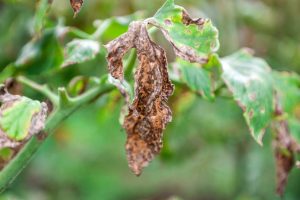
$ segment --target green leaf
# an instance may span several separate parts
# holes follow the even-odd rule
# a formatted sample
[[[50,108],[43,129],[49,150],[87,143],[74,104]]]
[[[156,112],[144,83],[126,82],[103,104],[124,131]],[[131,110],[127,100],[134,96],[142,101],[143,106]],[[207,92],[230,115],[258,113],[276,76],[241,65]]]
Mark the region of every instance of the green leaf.
[[[194,20],[190,18],[188,14],[183,7],[178,6],[174,4],[174,0],[167,0],[166,2],[158,11],[154,16],[155,17],[149,19],[149,22],[160,28],[168,41],[173,45],[176,54],[180,57],[188,61],[202,63],[206,63],[208,58],[210,54],[217,51],[219,47],[218,30],[214,27],[209,19],[204,19],[200,18]]]
[[[232,92],[234,98],[242,108],[244,112],[244,116],[249,127],[251,134],[258,143],[262,145],[262,139],[266,128],[271,120],[274,108],[273,101],[273,85],[271,70],[266,62],[262,59],[253,57],[248,50],[245,49],[222,59],[222,64],[223,72],[222,77],[230,91]]]
[[[7,93],[1,97],[2,103],[3,103],[0,109],[0,127],[2,132],[9,138],[18,141],[24,140],[27,137],[37,133],[44,128],[44,125],[46,116],[47,108],[45,104],[38,101],[35,101],[23,96],[11,95]]]
[[[210,72],[206,69],[202,68],[200,64],[194,63],[190,63],[181,59],[178,59],[176,63],[179,67],[181,74],[181,78],[184,83],[193,91],[198,92],[205,98],[210,100],[214,99],[214,95],[212,92],[212,85],[211,81]]]
[[[67,44],[65,50],[65,58],[64,62],[62,66],[65,67],[69,65],[75,64],[82,63],[86,61],[94,59],[99,52],[100,48],[100,45],[97,41],[84,39],[74,39],[74,40]]]
[[[63,50],[58,40],[59,35],[63,31],[59,28],[55,27],[56,28],[50,28],[44,31],[40,37],[36,37],[24,46],[15,64],[18,70],[26,70],[25,72],[29,74],[38,74],[48,72],[55,69],[59,68],[63,62]]]

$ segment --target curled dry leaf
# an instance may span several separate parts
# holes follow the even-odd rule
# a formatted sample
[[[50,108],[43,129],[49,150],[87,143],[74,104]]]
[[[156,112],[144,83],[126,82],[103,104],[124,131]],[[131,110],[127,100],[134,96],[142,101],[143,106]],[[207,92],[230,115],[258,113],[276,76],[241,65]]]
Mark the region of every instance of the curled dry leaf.
[[[2,104],[0,108],[0,149],[7,147],[12,148],[16,148],[21,145],[25,142],[31,137],[39,132],[44,129],[45,122],[47,114],[47,105],[38,101],[35,101],[23,96],[9,94],[7,91],[2,90],[0,96],[0,100]]]
[[[277,126],[277,135],[274,144],[275,151],[276,167],[276,174],[277,184],[276,190],[278,195],[283,195],[284,191],[287,182],[289,171],[293,168],[294,164],[294,153],[292,149],[292,141],[290,136],[289,135],[288,131],[287,122],[285,121],[281,121]]]
[[[112,77],[123,82],[123,70],[122,57],[132,48],[136,48],[139,64],[135,73],[135,89],[133,102],[129,107],[128,115],[125,117],[123,126],[127,133],[126,152],[129,166],[136,175],[140,175],[142,169],[152,160],[155,155],[159,153],[162,147],[162,133],[167,123],[171,121],[171,111],[167,104],[168,97],[173,93],[173,86],[169,79],[167,69],[167,61],[165,51],[150,39],[147,31],[145,22],[131,22],[128,32],[106,45],[109,53],[107,57],[109,65],[109,71]]]
[[[83,0],[70,0],[70,2],[74,12],[74,17],[76,17],[76,16],[79,12],[83,4]]]
[[[292,137],[291,137],[288,125],[288,122],[285,120],[281,120],[273,124],[276,136],[275,138],[274,145],[275,156],[276,164],[276,172],[277,186],[276,190],[278,195],[282,196],[287,182],[288,176],[289,173],[294,166],[295,162],[295,152],[297,151],[298,145]],[[275,110],[275,114],[278,116],[284,115],[281,107],[278,102],[276,102],[277,104]]]

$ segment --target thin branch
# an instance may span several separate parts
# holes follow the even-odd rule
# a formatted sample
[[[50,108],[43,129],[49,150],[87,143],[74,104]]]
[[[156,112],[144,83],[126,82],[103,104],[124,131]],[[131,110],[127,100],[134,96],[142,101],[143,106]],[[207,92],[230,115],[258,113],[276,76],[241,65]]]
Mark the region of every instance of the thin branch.
[[[51,91],[49,87],[46,85],[42,85],[38,84],[35,82],[30,80],[25,77],[21,76],[20,76],[16,78],[17,81],[39,92],[45,96],[56,106],[58,105],[59,101],[59,99],[57,95]]]

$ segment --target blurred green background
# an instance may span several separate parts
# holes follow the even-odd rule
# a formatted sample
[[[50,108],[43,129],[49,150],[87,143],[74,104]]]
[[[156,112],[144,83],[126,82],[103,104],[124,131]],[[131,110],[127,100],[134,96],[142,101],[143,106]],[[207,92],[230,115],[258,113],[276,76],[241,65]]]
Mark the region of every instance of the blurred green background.
[[[126,134],[119,123],[119,115],[123,102],[117,90],[103,97],[93,104],[81,109],[64,122],[58,129],[54,136],[47,140],[30,164],[3,195],[2,199],[19,199],[42,200],[55,199],[136,200],[179,200],[183,199],[192,200],[275,200],[280,198],[275,195],[275,173],[270,131],[267,132],[264,141],[264,147],[259,147],[251,137],[242,116],[242,111],[231,99],[217,98],[215,102],[208,102],[193,94],[186,92],[184,88],[177,88],[176,94],[170,99],[174,119],[167,127],[164,137],[164,148],[160,156],[155,159],[140,177],[136,177],[128,170],[124,147]],[[194,17],[205,16],[210,17],[219,30],[221,47],[219,52],[223,57],[245,46],[253,48],[258,56],[264,57],[272,67],[281,70],[300,72],[300,0],[177,0],[176,3],[185,7]],[[141,10],[144,16],[151,16],[163,4],[164,0],[86,0],[82,9],[77,18],[73,19],[73,13],[68,0],[54,0],[50,12],[51,23],[55,24],[60,19],[68,26],[73,26],[92,34],[95,30],[95,20],[131,14]],[[17,59],[22,47],[31,39],[33,19],[37,1],[17,0],[0,0],[0,70]],[[105,51],[94,60],[65,69],[51,77],[37,75],[35,78],[44,82],[49,82],[52,87],[66,85],[74,76],[83,75],[100,76],[106,73]],[[290,175],[285,196],[285,200],[300,200],[300,170],[294,169]],[[105,44],[127,29],[117,26],[112,28],[100,39]],[[28,89],[24,88],[26,94],[41,98]],[[155,39],[161,40],[159,33]]]

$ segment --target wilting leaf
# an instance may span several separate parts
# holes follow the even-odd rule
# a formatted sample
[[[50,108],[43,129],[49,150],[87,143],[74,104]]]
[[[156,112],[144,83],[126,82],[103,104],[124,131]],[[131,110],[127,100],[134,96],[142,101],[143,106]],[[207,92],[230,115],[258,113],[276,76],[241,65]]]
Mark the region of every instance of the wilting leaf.
[[[100,48],[100,44],[96,41],[91,40],[75,39],[66,45],[65,52],[65,58],[64,62],[62,66],[65,67],[69,65],[80,63],[82,63],[86,61],[94,59],[99,52]]]
[[[222,60],[222,64],[223,72],[222,77],[230,91],[233,93],[234,98],[242,108],[244,112],[244,116],[248,125],[250,129],[251,134],[258,143],[262,145],[262,139],[266,128],[270,121],[272,117],[273,109],[273,88],[272,83],[273,83],[270,69],[268,65],[264,60],[254,57],[245,49],[223,59]]]
[[[74,12],[74,17],[78,14],[83,4],[83,0],[70,0],[70,2]]]
[[[153,24],[161,29],[166,38],[172,45],[176,54],[180,57],[186,60],[191,62],[206,63],[210,54],[218,50],[219,46],[218,35],[218,31],[212,24],[210,20],[201,18],[197,19],[191,19],[185,9],[181,7],[174,4],[174,0],[168,0],[149,21]]]
[[[276,190],[278,195],[283,195],[286,184],[287,183],[288,175],[295,163],[294,153],[298,145],[291,136],[289,130],[288,123],[285,119],[281,118],[283,119],[278,119],[277,121],[273,122],[273,129],[275,132],[274,148],[275,152],[276,166],[276,170],[277,186]],[[280,100],[277,95],[276,98],[275,111],[275,115],[279,117],[283,115],[284,113],[281,104]]]
[[[0,148],[7,147],[13,147],[17,146],[21,142],[25,141],[33,135],[38,133],[44,128],[47,111],[47,107],[45,103],[40,103],[39,101],[35,101],[23,96],[13,95],[5,92],[0,95],[0,100],[2,104],[0,108]]]
[[[276,169],[276,186],[277,184],[276,190],[277,194],[282,195],[283,195],[284,191],[287,181],[289,172],[290,172],[294,165],[294,156],[290,146],[282,146],[288,144],[282,144],[283,141],[288,139],[284,138],[277,138],[275,142],[275,149]]]
[[[280,102],[282,106],[283,114],[287,120],[289,128],[289,130],[294,139],[300,144],[300,79],[299,75],[295,74],[296,73],[280,72],[273,72],[274,85],[276,90],[276,93]]]
[[[153,159],[154,155],[159,153],[162,147],[162,133],[167,123],[171,121],[171,111],[167,104],[167,100],[173,91],[173,86],[169,79],[167,69],[167,62],[165,52],[162,48],[150,40],[146,27],[146,23],[142,22],[133,22],[130,26],[128,32],[106,45],[108,52],[107,59],[109,63],[109,71],[114,78],[122,82],[124,80],[122,58],[131,48],[136,48],[139,64],[135,73],[135,86],[134,101],[129,107],[129,113],[125,118],[123,126],[127,133],[126,149],[129,166],[136,175],[140,174],[142,169]]]
[[[181,74],[181,78],[183,82],[187,84],[188,87],[193,91],[198,92],[205,98],[210,100],[214,98],[214,96],[212,92],[212,85],[211,81],[210,72],[202,67],[201,68],[200,64],[194,63],[190,63],[186,61],[179,59],[178,59],[175,64],[179,67]]]
[[[59,68],[63,62],[63,50],[58,40],[58,29],[52,28],[44,31],[43,36],[35,38],[24,46],[16,62],[15,61],[15,66],[20,70],[26,70],[27,73],[34,74],[38,74],[43,73]]]

